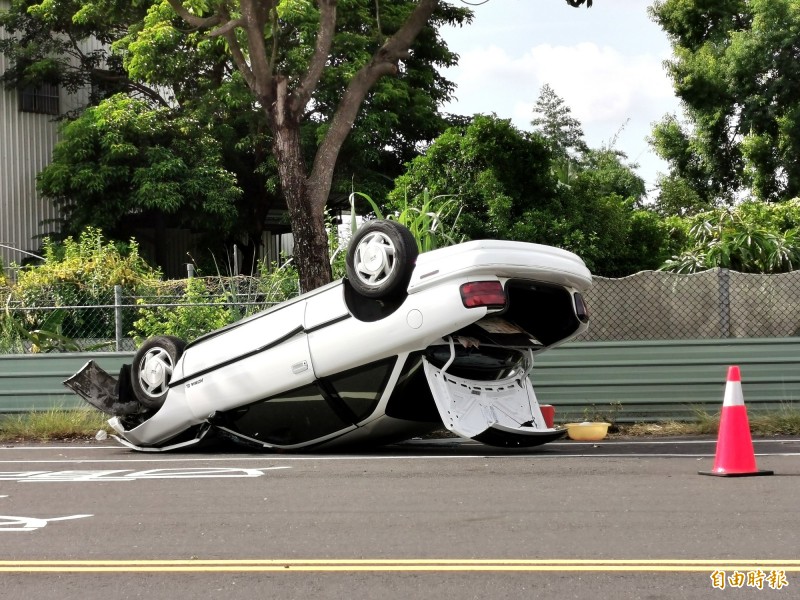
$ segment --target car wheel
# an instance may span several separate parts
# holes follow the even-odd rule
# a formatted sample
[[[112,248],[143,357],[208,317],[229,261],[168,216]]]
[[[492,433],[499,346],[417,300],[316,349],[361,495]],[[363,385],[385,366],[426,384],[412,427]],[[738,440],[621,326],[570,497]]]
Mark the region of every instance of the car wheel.
[[[406,290],[418,253],[416,241],[408,229],[395,221],[385,220],[374,220],[366,223],[360,227],[351,241],[347,253],[346,268],[349,281],[357,293],[369,298],[390,298],[398,296]]]
[[[186,345],[184,341],[178,338],[170,336],[157,336],[146,341],[134,356],[131,373],[131,382],[135,396],[140,403],[147,408],[156,409],[161,407],[167,395],[169,381],[171,380],[174,368]]]

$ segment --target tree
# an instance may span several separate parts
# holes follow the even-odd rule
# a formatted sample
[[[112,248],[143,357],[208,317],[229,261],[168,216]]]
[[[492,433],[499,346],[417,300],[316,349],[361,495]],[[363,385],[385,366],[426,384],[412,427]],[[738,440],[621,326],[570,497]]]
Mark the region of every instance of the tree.
[[[332,115],[325,115],[316,110],[314,95],[324,78],[336,75],[337,59],[336,50],[337,1],[317,0],[316,5],[300,0],[241,0],[237,3],[222,1],[200,5],[169,0],[170,5],[183,20],[209,37],[223,39],[237,69],[265,116],[272,138],[272,147],[295,238],[295,260],[301,274],[301,286],[305,291],[330,282],[331,272],[327,257],[327,236],[324,225],[324,211],[331,190],[337,158],[369,92],[383,76],[400,74],[405,67],[401,62],[411,57],[412,45],[438,8],[448,10],[449,6],[433,0],[423,0],[382,11],[385,5],[374,4],[374,11],[364,11],[365,3],[354,1],[352,8],[370,17],[362,20],[361,25],[372,40],[371,48],[356,60],[345,63],[347,76],[340,75],[347,83]],[[318,149],[309,160],[306,155],[302,137],[302,123],[313,118],[323,119],[326,127],[319,131]],[[157,35],[153,28],[142,31],[138,44],[147,43],[148,36]]]
[[[635,165],[626,164],[626,155],[614,149],[604,148],[598,150],[588,150],[568,186],[560,187],[565,211],[553,226],[560,231],[565,246],[582,256],[595,274],[611,277],[618,277],[659,267],[672,251],[667,224],[658,214],[644,207],[645,183],[634,171]]]
[[[373,100],[379,105],[389,99],[379,86],[390,74],[404,78],[424,48],[419,36],[438,41],[436,27],[443,23],[466,23],[471,17],[469,10],[440,0],[405,0],[389,3],[360,0],[341,1],[345,9],[339,14],[336,0],[186,0],[167,0],[174,12],[165,10],[166,4],[156,1],[149,3],[145,18],[128,29],[128,34],[116,42],[129,78],[156,86],[162,84],[163,66],[177,64],[191,74],[191,60],[184,66],[182,52],[163,53],[164,46],[220,49],[227,60],[235,66],[235,75],[247,87],[251,101],[262,113],[283,196],[287,205],[295,240],[295,257],[304,291],[328,282],[330,277],[323,213],[334,181],[336,163],[365,103]],[[82,18],[118,5],[113,0],[77,1],[66,4],[79,6]],[[44,12],[60,10],[65,3],[47,0],[39,4]],[[325,85],[339,83],[328,105],[320,91]],[[222,72],[224,82],[235,77],[213,63],[208,65],[209,73]],[[573,7],[590,3],[584,0],[569,0]],[[408,149],[416,140],[403,136]],[[353,23],[353,29],[341,29],[342,23]],[[404,115],[398,120],[415,122]],[[177,14],[184,24],[174,21]]]
[[[85,111],[75,120],[65,122],[61,129],[62,139],[55,147],[52,161],[38,176],[38,188],[57,203],[65,220],[62,233],[75,234],[90,226],[99,227],[118,240],[135,223],[142,227],[154,223],[163,227],[162,215],[172,215],[173,225],[200,227],[205,230],[229,231],[236,216],[235,207],[242,193],[234,174],[224,167],[224,145],[215,131],[164,107],[153,109],[145,101],[118,94]]]
[[[457,200],[463,206],[457,225],[459,234],[471,239],[493,238],[543,243],[567,248],[581,255],[595,273],[610,276],[626,275],[639,270],[658,267],[670,254],[666,228],[656,213],[638,208],[645,193],[644,183],[623,160],[619,152],[607,149],[587,152],[568,185],[558,183],[553,167],[556,161],[546,140],[539,135],[520,131],[507,120],[478,114],[467,127],[453,127],[437,138],[424,155],[413,160],[389,197],[390,208],[401,209],[407,200],[427,191],[430,196]]]
[[[546,236],[546,226],[541,219],[531,219],[526,213],[531,210],[547,210],[558,204],[555,179],[550,172],[551,154],[544,139],[520,131],[507,120],[494,116],[476,115],[467,127],[452,127],[437,138],[424,154],[411,162],[405,174],[395,179],[395,187],[389,196],[390,205],[395,208],[403,207],[406,199],[421,195],[427,189],[431,197],[455,197],[462,206],[462,213],[458,221],[458,232],[470,239],[496,238],[501,239],[529,239]]]
[[[687,182],[706,206],[719,199],[730,202],[744,191],[763,201],[782,201],[797,196],[800,191],[800,65],[796,57],[800,54],[800,8],[795,0],[660,0],[651,7],[651,14],[671,39],[674,57],[667,65],[677,95],[684,102],[689,124],[680,123],[674,116],[666,117],[654,130],[654,147],[670,164],[672,176]]]
[[[548,142],[555,156],[574,161],[579,159],[583,153],[588,152],[588,147],[583,139],[584,135],[580,121],[571,116],[571,109],[565,103],[548,84],[544,84],[541,89],[539,97],[534,108],[535,117],[531,123],[535,131],[539,132]]]
[[[179,0],[169,0],[171,6],[188,24],[225,39],[235,63],[265,114],[274,138],[273,149],[296,240],[295,255],[301,275],[301,286],[307,290],[329,282],[330,276],[323,213],[330,191],[337,157],[369,92],[383,76],[403,74],[406,60],[413,58],[412,46],[437,10],[452,15],[455,8],[439,0],[420,0],[414,3],[405,3],[386,14],[391,5],[376,2],[371,16],[362,24],[375,38],[373,49],[359,60],[347,64],[348,81],[319,141],[318,149],[309,162],[302,152],[300,128],[319,83],[336,61],[332,53],[337,21],[337,0],[317,0],[316,7],[301,0],[240,0],[235,8],[227,2],[216,3],[210,14],[199,15]],[[313,52],[306,51],[300,56],[286,52],[296,35],[315,40]],[[306,27],[294,28],[288,18],[299,15]],[[585,0],[567,0],[573,7],[583,4]]]

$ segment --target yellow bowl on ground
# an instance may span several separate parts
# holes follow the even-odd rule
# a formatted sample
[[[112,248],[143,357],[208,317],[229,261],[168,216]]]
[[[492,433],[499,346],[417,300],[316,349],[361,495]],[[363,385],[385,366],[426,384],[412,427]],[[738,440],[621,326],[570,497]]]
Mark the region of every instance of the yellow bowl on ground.
[[[569,423],[564,425],[567,429],[567,434],[570,439],[584,441],[598,441],[604,439],[608,433],[609,423],[599,422],[583,422],[579,423]]]

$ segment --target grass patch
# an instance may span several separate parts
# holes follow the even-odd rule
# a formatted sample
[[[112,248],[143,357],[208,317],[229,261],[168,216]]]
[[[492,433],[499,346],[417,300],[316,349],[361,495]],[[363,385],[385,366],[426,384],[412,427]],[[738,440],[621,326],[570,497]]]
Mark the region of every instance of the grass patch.
[[[99,411],[91,409],[76,409],[72,410],[53,408],[48,410],[6,415],[0,415],[0,442],[40,441],[92,439],[99,430],[111,431],[106,421],[107,417]],[[720,414],[710,414],[697,408],[691,421],[669,421],[650,423],[616,424],[617,431],[613,436],[638,437],[670,437],[708,435],[717,435]],[[800,409],[788,406],[780,410],[769,412],[754,412],[748,415],[752,434],[759,436],[784,435],[800,435]],[[442,429],[441,434],[450,434]]]
[[[634,437],[647,436],[663,437],[676,436],[716,435],[718,431],[720,415],[719,413],[713,415],[696,408],[694,412],[694,420],[685,422],[669,421],[653,423],[638,423],[631,425],[619,425],[619,435]],[[787,406],[779,410],[767,412],[751,412],[748,416],[751,433],[757,436],[786,435],[800,435],[800,409],[791,406]]]
[[[48,410],[6,415],[0,415],[0,441],[44,441],[93,438],[100,429],[108,430],[105,415],[97,410],[89,409],[80,409],[70,410],[53,408]]]

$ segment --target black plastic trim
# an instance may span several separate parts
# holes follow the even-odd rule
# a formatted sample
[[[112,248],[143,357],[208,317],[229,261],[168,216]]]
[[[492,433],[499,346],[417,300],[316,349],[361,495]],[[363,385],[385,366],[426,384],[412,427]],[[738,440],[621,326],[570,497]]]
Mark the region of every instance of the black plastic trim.
[[[348,319],[352,317],[352,314],[347,313],[340,316],[307,329],[305,329],[305,333],[308,334],[312,333]]]

